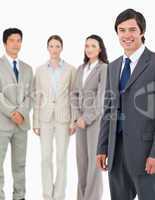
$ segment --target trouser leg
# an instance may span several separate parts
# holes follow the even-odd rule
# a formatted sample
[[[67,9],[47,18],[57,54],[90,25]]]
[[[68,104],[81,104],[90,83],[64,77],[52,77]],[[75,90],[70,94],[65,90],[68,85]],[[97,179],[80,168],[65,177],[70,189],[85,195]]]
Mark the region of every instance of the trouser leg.
[[[12,165],[13,183],[14,181],[13,188],[13,199],[16,200],[22,199],[25,198],[25,166],[26,160],[27,142],[27,133],[24,131],[17,129],[16,128],[11,139],[11,151]]]
[[[77,196],[77,200],[84,200],[84,196],[86,188],[87,180],[88,162],[88,157],[87,142],[87,138],[86,131],[87,130],[78,128],[77,130],[76,137],[76,155],[77,161],[78,179],[78,183]]]
[[[5,199],[4,190],[3,192],[4,180],[4,173],[3,166],[7,150],[9,141],[10,141],[10,137],[8,136],[7,135],[5,132],[0,131],[0,200],[4,200]]]
[[[130,175],[128,172],[127,167],[125,162],[123,144],[123,140],[122,135],[118,135],[117,138],[115,153],[115,157],[112,170],[109,174],[109,181],[111,197],[111,200],[132,200],[135,198],[136,194],[136,190],[134,184]]]
[[[56,169],[57,169],[55,186],[54,187],[54,200],[64,200],[65,198],[65,194],[67,173],[67,153],[69,141],[69,124],[67,123],[55,123],[55,132],[56,150]]]
[[[96,168],[96,153],[98,140],[99,130],[99,121],[100,120],[96,121],[91,125],[87,127],[87,134],[86,132],[87,137],[87,141],[88,157],[88,161],[87,180],[86,189],[85,191],[84,200],[101,200],[102,198],[103,187],[102,178],[102,174],[100,170]]]
[[[43,195],[43,199],[46,200],[52,200],[53,196],[53,138],[54,128],[54,124],[44,123],[41,126],[40,133],[41,151],[41,156],[42,162],[41,160],[42,170],[42,177]]]

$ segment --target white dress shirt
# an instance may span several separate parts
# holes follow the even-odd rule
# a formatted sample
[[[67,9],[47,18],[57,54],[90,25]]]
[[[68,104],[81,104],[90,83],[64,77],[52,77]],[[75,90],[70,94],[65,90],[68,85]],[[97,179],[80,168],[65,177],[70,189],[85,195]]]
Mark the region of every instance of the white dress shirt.
[[[89,75],[96,66],[98,64],[99,60],[94,61],[96,62],[89,64],[91,63],[86,64],[85,68],[84,66],[83,79],[82,81],[83,87]]]
[[[145,46],[142,44],[139,49],[136,50],[129,58],[131,61],[130,66],[131,74],[132,74],[139,60],[139,59],[143,53],[145,49]],[[122,65],[121,69],[120,78],[125,64],[125,60],[127,57],[128,56],[124,54],[123,57]]]

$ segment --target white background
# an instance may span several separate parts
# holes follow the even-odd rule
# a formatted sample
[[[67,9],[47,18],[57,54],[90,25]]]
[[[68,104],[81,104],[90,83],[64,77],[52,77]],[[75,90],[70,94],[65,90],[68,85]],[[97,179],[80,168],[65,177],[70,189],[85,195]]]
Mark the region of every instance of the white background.
[[[138,10],[143,13],[146,18],[147,23],[146,44],[151,50],[155,50],[155,24],[152,23],[155,21],[155,13],[152,1],[140,0],[134,1],[136,0],[120,0],[114,1],[110,0],[106,1],[102,0],[54,0],[56,1],[50,0],[15,0],[11,1],[7,0],[0,0],[0,37],[1,39],[3,30],[9,27],[17,27],[21,29],[24,34],[22,50],[21,49],[20,58],[27,62],[33,67],[34,71],[37,66],[45,62],[48,57],[48,54],[46,50],[46,42],[49,36],[53,34],[58,34],[64,39],[64,49],[62,57],[70,63],[77,67],[82,63],[85,38],[91,34],[99,34],[103,39],[106,46],[109,59],[111,61],[122,54],[122,50],[117,39],[114,29],[114,25],[115,19],[120,12],[128,8],[133,8]],[[40,165],[40,147],[39,138],[30,131],[29,133],[26,174],[27,178],[27,189],[26,200],[42,200],[41,194],[42,192],[41,186]],[[66,193],[66,200],[76,200],[77,177],[75,153],[75,136],[72,136],[70,142],[68,156],[68,181]],[[5,162],[5,184],[6,200],[11,200],[11,189],[12,181],[10,163],[10,150],[9,148]],[[110,200],[108,184],[107,174],[103,172],[104,189],[103,200]],[[0,55],[3,55],[4,51],[2,41],[0,43]]]

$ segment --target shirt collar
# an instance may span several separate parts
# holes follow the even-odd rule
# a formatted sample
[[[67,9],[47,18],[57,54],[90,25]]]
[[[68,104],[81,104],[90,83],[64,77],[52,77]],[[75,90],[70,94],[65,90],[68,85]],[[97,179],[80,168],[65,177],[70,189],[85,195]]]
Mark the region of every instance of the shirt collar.
[[[59,63],[59,67],[62,68],[63,68],[64,64],[64,60],[62,59],[60,59]],[[49,67],[52,67],[52,65],[49,59],[48,64],[47,66]]]
[[[10,57],[7,53],[5,53],[5,57],[6,57],[11,67],[13,68],[13,61],[16,61],[17,63],[17,68],[19,71],[19,59],[18,58],[14,59]]]
[[[95,62],[91,63],[89,63],[86,65],[88,69],[89,68],[91,70],[98,64],[99,60],[97,59]]]
[[[145,49],[145,45],[143,44],[142,44],[139,49],[138,49],[129,57],[132,63],[137,63],[137,61],[138,61],[140,57],[143,53]],[[123,57],[123,62],[125,62],[125,60],[127,57],[128,56],[124,54]]]

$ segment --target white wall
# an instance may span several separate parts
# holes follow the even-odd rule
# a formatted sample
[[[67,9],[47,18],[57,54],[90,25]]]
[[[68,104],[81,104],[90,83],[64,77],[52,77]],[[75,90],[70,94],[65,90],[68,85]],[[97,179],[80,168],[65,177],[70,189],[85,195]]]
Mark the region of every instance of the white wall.
[[[120,12],[127,8],[133,8],[138,10],[143,13],[146,18],[147,23],[146,44],[151,50],[155,50],[155,25],[153,24],[155,17],[154,7],[151,3],[151,1],[137,0],[120,0],[114,1],[110,0],[106,1],[102,0],[54,0],[56,1],[50,0],[15,0],[11,1],[7,0],[1,0],[0,3],[0,37],[1,39],[3,30],[9,27],[16,27],[21,28],[24,34],[22,50],[20,56],[23,60],[29,63],[34,69],[45,61],[48,57],[46,49],[46,42],[48,37],[52,34],[60,34],[64,40],[64,47],[63,56],[67,61],[76,66],[78,66],[82,61],[85,38],[92,33],[97,34],[103,37],[107,50],[110,61],[119,56],[122,52],[114,30],[114,25],[115,19]],[[39,139],[30,130],[29,134],[29,138],[27,160],[27,200],[41,200],[40,156],[40,148]],[[75,138],[73,135],[70,142],[68,158],[68,180],[66,200],[76,200],[76,190],[77,178],[75,154]],[[10,185],[12,184],[10,161],[10,150],[9,148],[5,163],[5,182],[6,200],[11,200],[11,189]],[[110,200],[109,193],[107,174],[103,173],[104,191],[103,200]],[[4,51],[2,41],[0,43],[0,55],[2,55]]]

